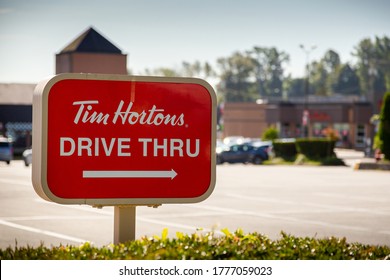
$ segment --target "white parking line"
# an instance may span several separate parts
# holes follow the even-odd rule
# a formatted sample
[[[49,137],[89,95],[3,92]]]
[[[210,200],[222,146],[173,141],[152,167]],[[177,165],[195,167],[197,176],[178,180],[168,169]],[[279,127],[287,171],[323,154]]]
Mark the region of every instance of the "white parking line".
[[[74,242],[80,243],[84,243],[88,241],[87,240],[81,239],[67,235],[62,234],[50,231],[44,230],[39,229],[27,226],[25,226],[10,222],[3,220],[0,219],[0,224],[6,226],[30,232],[49,236],[67,240]]]
[[[372,230],[368,228],[355,226],[350,226],[319,221],[315,221],[304,219],[289,217],[266,213],[253,212],[253,211],[236,210],[231,208],[227,208],[211,206],[207,206],[202,204],[187,204],[182,207],[201,209],[209,213],[209,216],[220,216],[227,215],[225,216],[236,215],[244,215],[251,216],[268,219],[285,221],[297,224],[301,224],[310,225],[320,226],[328,228],[335,228],[361,232],[371,232]],[[179,229],[197,231],[197,227],[187,225],[179,223],[171,223],[166,221],[167,217],[163,214],[157,216],[158,215],[152,215],[157,218],[155,219],[137,216],[137,221],[166,226],[171,226]],[[77,206],[65,206],[84,211],[98,213],[105,215],[112,215],[112,213],[109,213],[100,209],[88,208]],[[285,204],[289,204],[294,205],[295,203],[287,201],[284,201]],[[212,230],[204,227],[203,231],[210,231]],[[270,199],[274,202],[277,201],[274,199]],[[383,234],[388,235],[385,231]],[[233,197],[238,195],[230,195]]]
[[[187,204],[182,207],[194,208],[203,210],[203,212],[198,214],[190,213],[189,214],[183,213],[177,214],[181,217],[206,216],[219,216],[244,215],[257,217],[266,219],[279,220],[296,224],[313,225],[328,228],[343,229],[358,232],[372,232],[372,229],[364,227],[346,225],[298,218],[278,215],[269,213],[261,213],[252,211],[238,210],[230,208],[218,207],[201,204]],[[199,229],[196,227],[180,223],[171,223],[166,220],[170,218],[175,218],[176,214],[159,214],[157,215],[151,215],[147,217],[143,217],[137,216],[137,222],[141,222],[164,226],[165,227],[174,227],[180,229],[194,231]],[[68,207],[82,211],[95,213],[107,216],[113,216],[112,212],[105,211],[101,209],[97,209],[89,207],[82,207],[74,205],[58,205],[54,204],[55,206]],[[289,205],[297,205],[297,203],[285,200],[271,199],[263,198],[245,197],[246,199],[273,202]],[[347,211],[352,211],[353,209],[338,207],[321,206],[324,208],[333,210],[332,211],[340,210]],[[228,196],[244,199],[243,195],[228,194]],[[390,232],[382,231],[379,234],[390,235]],[[203,228],[204,233],[213,230],[208,228]],[[306,203],[310,206],[313,207],[312,203]],[[380,213],[386,215],[388,213]]]
[[[373,202],[377,202],[379,203],[384,202],[382,203],[390,202],[389,198],[385,197],[377,198],[373,198],[365,196],[359,196],[347,195],[343,195],[331,193],[318,192],[314,194],[316,195],[325,197],[336,198],[346,200],[358,200],[366,202],[368,201]]]
[[[35,202],[49,205],[54,207],[69,208],[86,212],[94,213],[103,215],[108,216],[113,216],[113,212],[112,212],[105,210],[107,208],[102,209],[94,208],[90,206],[86,205],[70,205],[58,204],[44,200],[40,198],[37,198],[33,200],[35,201]]]
[[[172,227],[189,230],[194,231],[195,231],[199,228],[193,226],[183,225],[185,224],[173,223],[161,220],[146,218],[138,217],[137,220],[138,221],[155,224],[157,225],[161,225],[165,227]],[[204,229],[202,230],[208,231],[209,229],[202,228]]]
[[[161,225],[165,227],[171,226],[179,229],[195,231],[199,229],[198,228],[193,226],[185,225],[187,224],[176,223],[166,222],[168,221],[162,219],[162,216],[163,216],[164,219],[171,217],[166,217],[165,215],[158,215],[158,219],[149,218],[145,217],[140,217],[138,214],[137,219],[136,217],[137,222],[141,222],[158,225]],[[45,201],[41,199],[36,199],[37,202],[50,204],[54,206],[71,208],[74,209],[82,211],[94,213],[106,216],[110,216],[113,217],[113,213],[102,209],[98,209],[90,207],[84,207],[76,205],[66,205],[54,204],[50,202]],[[206,231],[211,231],[211,229],[205,228],[203,228],[203,231],[208,232]],[[209,212],[208,212],[210,216],[213,213]],[[151,215],[154,216],[156,215]]]
[[[107,219],[107,217],[95,216],[90,215],[84,216],[54,216],[44,215],[42,216],[30,216],[10,217],[2,217],[3,222],[4,221],[10,222],[23,221],[46,221],[53,220],[57,221],[62,220],[98,220]]]
[[[295,202],[293,201],[276,199],[263,197],[259,197],[245,196],[236,194],[232,194],[226,193],[225,195],[229,197],[248,200],[249,201],[255,201],[271,203],[300,206],[305,206],[310,207],[310,213],[314,213],[313,208],[322,209],[327,210],[331,212],[354,212],[365,213],[373,215],[384,216],[390,216],[390,212],[385,210],[370,209],[366,208],[348,207],[339,206],[333,205],[328,205],[330,204],[325,205],[317,203]],[[281,213],[280,211],[276,213]],[[287,213],[291,213],[290,211]]]
[[[351,226],[344,225],[325,222],[302,219],[290,217],[280,216],[272,214],[254,212],[250,211],[235,210],[230,208],[216,207],[212,206],[192,205],[185,205],[188,207],[196,208],[204,210],[212,210],[220,212],[224,212],[228,214],[253,216],[256,217],[275,220],[281,220],[297,224],[312,225],[320,226],[330,228],[336,228],[362,232],[372,232],[372,230],[368,228],[363,227]],[[382,233],[388,235],[385,231]]]
[[[26,180],[7,179],[2,179],[4,178],[0,179],[0,183],[5,183],[14,185],[18,185],[32,187],[32,183],[28,182],[26,182]]]

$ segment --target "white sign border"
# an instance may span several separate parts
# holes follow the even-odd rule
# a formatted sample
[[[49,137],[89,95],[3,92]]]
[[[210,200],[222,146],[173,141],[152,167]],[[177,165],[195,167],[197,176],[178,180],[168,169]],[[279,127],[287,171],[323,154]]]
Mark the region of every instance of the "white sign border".
[[[34,189],[39,196],[45,200],[62,204],[85,204],[97,207],[110,206],[141,205],[156,206],[163,204],[197,203],[202,201],[209,197],[215,188],[216,180],[216,158],[214,154],[216,142],[216,94],[212,87],[204,80],[195,78],[164,77],[144,76],[122,75],[116,75],[81,73],[82,74],[70,73],[66,73],[50,77],[40,82],[35,88],[33,98],[33,146],[32,181]],[[52,193],[48,185],[47,178],[47,155],[48,133],[48,99],[51,88],[57,83],[63,80],[94,80],[123,81],[165,83],[177,83],[181,84],[185,83],[202,85],[210,94],[212,110],[211,115],[212,122],[211,125],[211,173],[210,184],[206,192],[200,196],[191,198],[107,198],[87,199],[81,198],[73,199],[61,198]]]

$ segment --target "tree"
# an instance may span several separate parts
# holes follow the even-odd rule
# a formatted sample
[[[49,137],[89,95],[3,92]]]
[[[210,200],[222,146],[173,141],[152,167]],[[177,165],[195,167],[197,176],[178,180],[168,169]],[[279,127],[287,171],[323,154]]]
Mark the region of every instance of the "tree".
[[[255,69],[256,89],[259,94],[259,98],[264,97],[282,96],[283,91],[283,87],[284,73],[283,64],[289,61],[289,55],[282,51],[278,51],[275,47],[267,48],[255,46],[255,47],[247,53],[253,58]]]
[[[387,92],[384,97],[384,98],[380,114],[380,120],[378,133],[380,141],[381,146],[381,150],[384,155],[385,159],[390,160],[390,92]]]
[[[208,79],[215,76],[216,74],[214,70],[211,65],[207,62],[203,63],[197,60],[193,63],[186,62],[186,61],[182,62],[182,68],[178,71],[180,72],[182,76],[191,77],[195,77],[204,79]]]
[[[328,71],[327,71],[323,61],[319,61],[321,62],[313,62],[310,68],[311,70],[311,89],[309,90],[309,94],[313,94],[321,96],[326,96],[331,94],[328,87],[328,82],[327,82],[329,75]]]
[[[338,83],[339,76],[340,70],[342,66],[339,54],[333,50],[328,50],[321,59],[320,61],[312,61],[309,67],[310,74],[308,94],[312,95],[327,96],[334,94],[333,85]],[[285,83],[284,87],[287,92],[288,96],[303,96],[305,92],[305,79],[293,79],[287,78],[289,79],[285,79]],[[297,91],[301,91],[300,93]]]
[[[374,69],[372,67],[372,59],[374,56],[374,47],[370,39],[363,39],[355,48],[355,52],[352,54],[358,58],[357,67],[357,72],[361,85],[361,89],[366,96],[372,87],[372,83],[370,80],[374,73]]]
[[[166,67],[163,67],[155,69],[151,70],[147,69],[145,71],[145,75],[161,76],[168,77],[173,77],[182,76],[179,72],[174,69],[168,68]]]
[[[357,59],[357,74],[359,78],[362,93],[368,97],[372,97],[375,104],[386,90],[390,90],[390,40],[386,37],[380,38],[376,37],[375,42],[368,38],[361,40],[358,45],[354,48],[355,50],[353,54]]]
[[[290,97],[302,97],[304,96],[305,88],[305,79],[303,78],[291,78],[291,76],[290,76],[284,79],[283,87],[283,90],[289,98]]]
[[[308,93],[323,96],[328,96],[334,94],[333,85],[337,83],[339,71],[341,66],[341,62],[339,54],[333,50],[328,50],[319,62],[313,62],[311,66],[311,72],[310,74],[312,82],[312,90]]]
[[[375,46],[376,46],[377,55],[377,59],[376,63],[378,64],[378,67],[383,74],[387,91],[390,91],[390,38],[386,37],[380,38],[376,38]]]
[[[337,93],[347,95],[359,95],[360,91],[359,78],[355,70],[351,68],[349,64],[345,64],[340,67],[340,69],[336,72],[335,79],[332,85],[332,89],[334,93]]]
[[[219,89],[224,95],[226,101],[235,102],[255,101],[260,98],[281,97],[283,92],[284,71],[283,67],[283,63],[287,62],[289,58],[287,54],[279,51],[275,48],[254,47],[253,49],[243,52],[236,52],[230,57],[218,59],[217,63],[220,70],[220,84]]]
[[[324,65],[324,67],[328,74],[329,73],[333,73],[337,70],[341,63],[340,57],[338,53],[336,51],[332,50],[328,50],[322,59],[322,61]]]
[[[253,81],[250,80],[253,77],[254,67],[253,59],[244,53],[236,52],[232,56],[225,58],[220,58],[217,60],[217,64],[221,70],[220,75],[220,83],[218,89],[224,96],[225,101],[234,102],[245,102],[254,101],[259,98],[255,91],[254,93],[253,86]]]

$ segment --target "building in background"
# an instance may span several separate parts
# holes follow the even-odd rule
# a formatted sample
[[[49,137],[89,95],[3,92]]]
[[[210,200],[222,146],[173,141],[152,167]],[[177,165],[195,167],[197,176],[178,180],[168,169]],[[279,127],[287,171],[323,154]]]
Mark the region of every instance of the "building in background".
[[[339,137],[338,146],[363,150],[367,144],[367,139],[373,139],[373,125],[369,122],[373,112],[371,103],[365,100],[331,97],[324,98],[309,96],[307,101],[297,99],[267,101],[255,103],[226,103],[218,109],[218,121],[222,129],[221,137],[234,136],[241,136],[255,138],[260,138],[262,134],[268,127],[273,126],[279,128],[281,138],[296,138],[304,136],[303,129],[306,125],[308,137],[323,137],[323,130],[330,128],[337,132]],[[90,73],[113,74],[127,74],[127,55],[112,43],[91,27],[86,30],[55,55],[56,67],[56,74],[63,73]],[[35,84],[0,84],[0,136],[10,137],[14,142],[15,153],[20,153],[26,148],[31,146],[32,122],[32,98]]]
[[[121,50],[92,28],[89,28],[75,39],[56,55],[56,74],[63,73],[89,73],[112,74],[127,74],[127,55],[123,54]],[[13,141],[14,152],[18,155],[22,153],[24,149],[31,147],[32,131],[32,101],[35,84],[0,83],[0,135],[9,138]]]
[[[122,53],[122,51],[91,27],[80,35],[56,55],[56,74],[63,73],[90,73],[113,74],[127,74],[127,55]]]
[[[254,138],[260,138],[262,134],[268,127],[273,126],[279,130],[281,138],[296,138],[305,137],[304,126],[308,127],[306,136],[319,138],[325,137],[326,133],[330,129],[338,136],[337,147],[350,148],[360,150],[364,150],[370,143],[369,139],[373,138],[374,128],[370,121],[373,113],[371,103],[354,98],[345,98],[319,97],[311,96],[308,103],[298,100],[291,99],[288,101],[270,101],[255,103],[225,103],[223,113],[223,137],[235,136],[239,136]]]
[[[0,136],[4,136],[13,140],[14,153],[21,154],[25,148],[31,146],[32,132],[32,101],[35,84],[16,84],[18,83],[4,84],[0,84]]]

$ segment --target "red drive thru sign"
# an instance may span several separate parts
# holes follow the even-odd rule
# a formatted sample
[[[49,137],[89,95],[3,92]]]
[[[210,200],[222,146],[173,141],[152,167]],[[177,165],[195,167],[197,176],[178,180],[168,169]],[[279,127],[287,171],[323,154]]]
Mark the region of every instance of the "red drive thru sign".
[[[203,80],[190,78],[172,78],[85,74],[61,74],[38,84],[35,90],[33,101],[33,185],[36,192],[44,199],[63,204],[87,204],[96,206],[119,205],[151,205],[169,203],[188,203],[199,202],[207,198],[213,191],[215,184],[215,139],[216,117],[216,96],[211,86]]]

